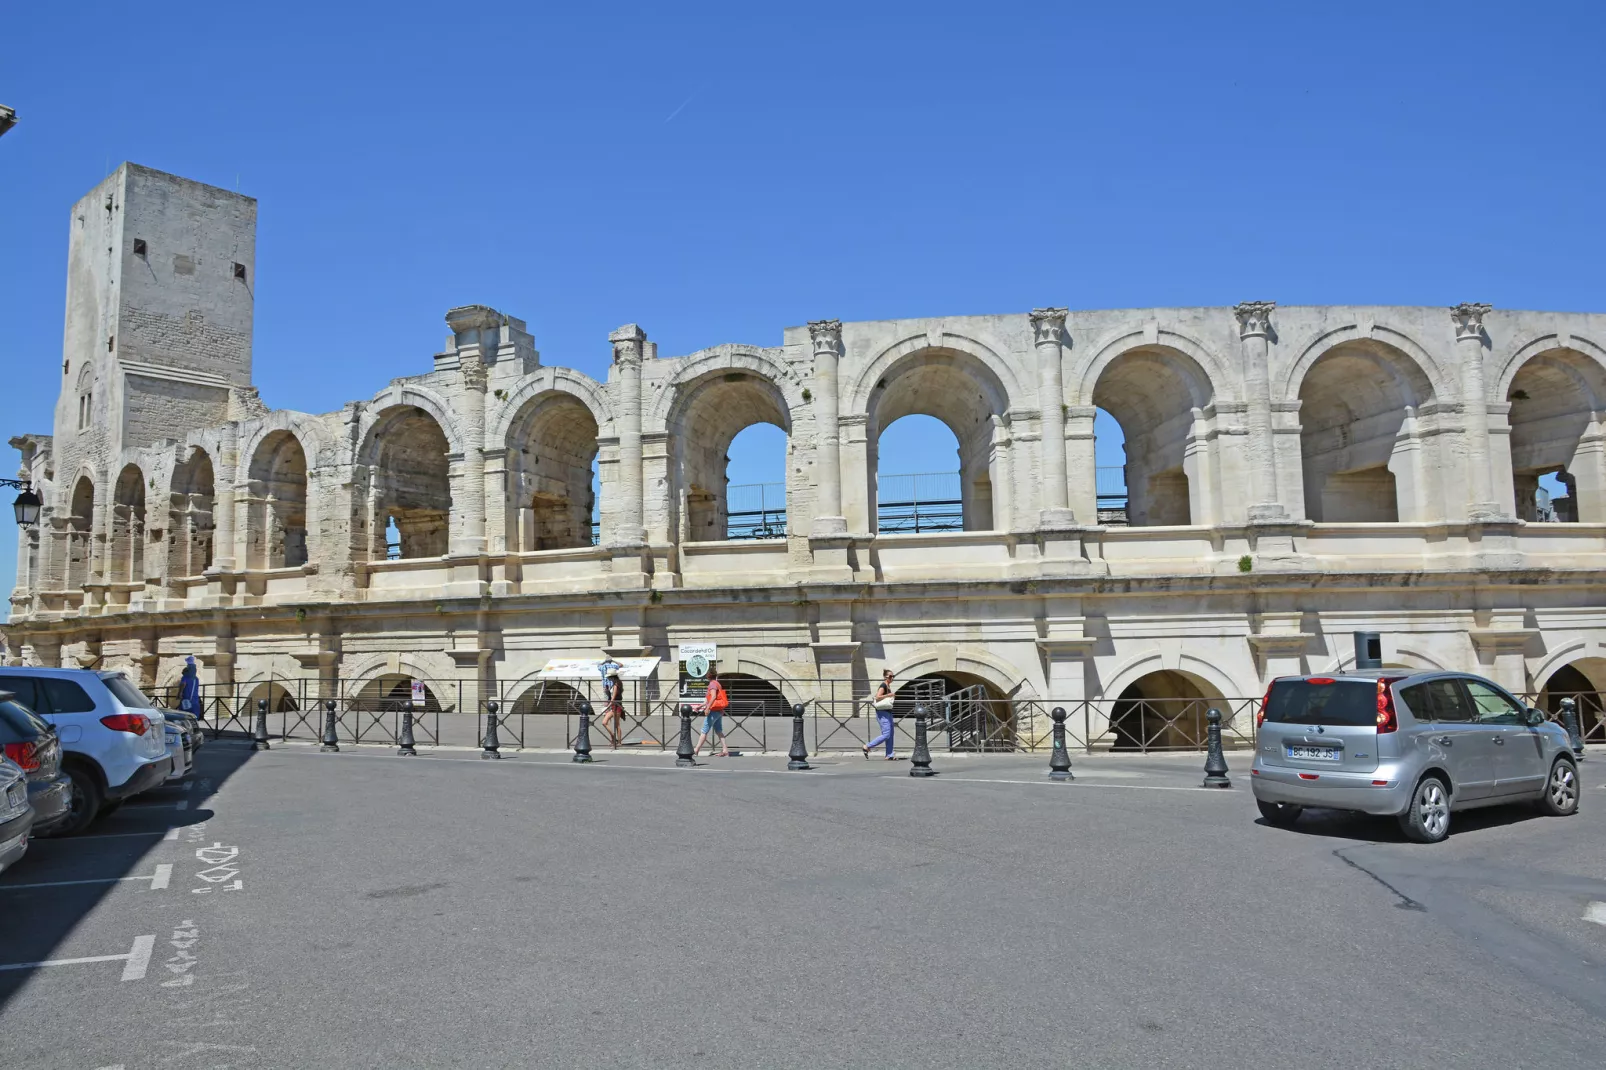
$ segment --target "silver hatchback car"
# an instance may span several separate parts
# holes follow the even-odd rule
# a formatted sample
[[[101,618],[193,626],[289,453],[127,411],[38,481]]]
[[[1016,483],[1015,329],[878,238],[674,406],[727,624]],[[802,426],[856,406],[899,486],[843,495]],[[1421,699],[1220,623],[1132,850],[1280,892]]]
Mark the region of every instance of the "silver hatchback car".
[[[1565,730],[1488,680],[1464,673],[1371,669],[1328,676],[1285,677],[1273,680],[1260,708],[1257,750],[1250,779],[1261,814],[1272,825],[1291,826],[1308,806],[1396,816],[1405,835],[1418,842],[1434,843],[1448,836],[1452,811],[1530,800],[1544,813],[1561,816],[1578,811],[1579,779]]]

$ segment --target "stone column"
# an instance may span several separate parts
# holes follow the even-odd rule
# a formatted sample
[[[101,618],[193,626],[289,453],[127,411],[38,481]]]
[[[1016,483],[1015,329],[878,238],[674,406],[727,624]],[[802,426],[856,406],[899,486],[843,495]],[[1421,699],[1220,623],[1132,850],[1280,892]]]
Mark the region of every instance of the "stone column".
[[[844,535],[848,529],[842,506],[840,447],[838,362],[841,347],[841,322],[834,320],[810,321],[808,325],[813,345],[815,394],[814,400],[816,476],[817,480],[816,513],[809,533],[816,536]]]
[[[214,486],[214,545],[211,572],[233,572],[236,566],[235,531],[236,527],[235,492],[236,472],[238,464],[237,451],[238,423],[231,422],[224,425],[220,435],[220,448]]]
[[[1483,317],[1493,309],[1489,304],[1463,303],[1449,310],[1454,321],[1457,350],[1461,365],[1462,408],[1468,477],[1468,519],[1481,519],[1500,516],[1501,510],[1493,498],[1489,454],[1489,441],[1484,366],[1484,342]]]
[[[620,498],[616,514],[616,528],[605,541],[610,545],[634,547],[645,545],[641,388],[642,361],[646,334],[638,325],[628,324],[613,331],[609,337],[613,347],[614,362],[619,370],[618,386],[615,393],[619,446],[619,478],[617,485]]]
[[[486,496],[485,491],[484,420],[488,370],[481,358],[465,358],[460,365],[463,384],[461,403],[462,430],[464,445],[461,478],[455,490],[461,494],[461,502],[453,502],[461,511],[463,521],[459,528],[461,534],[452,550],[453,554],[474,555],[485,551]]]
[[[1287,513],[1281,502],[1277,484],[1270,390],[1269,361],[1270,316],[1276,303],[1265,300],[1239,303],[1234,309],[1240,330],[1247,410],[1247,462],[1249,499],[1246,517],[1251,521],[1272,521],[1286,519]]]
[[[1037,308],[1030,313],[1039,370],[1040,440],[1042,503],[1038,524],[1040,530],[1062,530],[1074,526],[1075,516],[1069,507],[1066,459],[1065,414],[1062,362],[1064,325],[1068,310],[1064,308]]]

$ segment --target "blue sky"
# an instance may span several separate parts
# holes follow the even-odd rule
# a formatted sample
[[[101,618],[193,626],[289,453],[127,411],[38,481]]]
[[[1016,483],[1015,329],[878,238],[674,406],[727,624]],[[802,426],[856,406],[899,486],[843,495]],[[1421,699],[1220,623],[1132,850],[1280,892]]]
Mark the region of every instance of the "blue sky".
[[[24,5],[9,14],[0,54],[0,101],[17,108],[21,124],[0,140],[0,358],[8,379],[0,432],[48,431],[59,375],[68,207],[124,158],[259,197],[255,378],[268,405],[323,412],[428,367],[450,306],[482,302],[527,319],[545,361],[602,373],[610,328],[638,321],[669,355],[725,341],[778,344],[782,326],[828,316],[843,320],[1014,311],[1051,303],[1080,308],[1221,304],[1268,296],[1284,304],[1364,302],[1602,310],[1603,158],[1602,6],[1584,3],[987,4],[947,11],[936,5],[607,5],[581,16],[536,4],[424,6],[401,1],[381,6],[164,4],[133,14],[126,4]],[[919,434],[884,470],[926,470],[931,448]],[[12,584],[15,529],[0,524],[0,588]]]

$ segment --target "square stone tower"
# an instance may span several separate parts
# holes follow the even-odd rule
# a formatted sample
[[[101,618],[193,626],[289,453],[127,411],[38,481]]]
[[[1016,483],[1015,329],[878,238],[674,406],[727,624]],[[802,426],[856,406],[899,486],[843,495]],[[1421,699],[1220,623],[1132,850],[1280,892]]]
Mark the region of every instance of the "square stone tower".
[[[122,447],[139,447],[228,419],[230,389],[250,385],[256,199],[126,162],[74,206],[71,218],[62,388],[55,416],[54,445],[57,479],[70,479],[84,460],[94,465],[104,481],[116,477],[107,471]]]

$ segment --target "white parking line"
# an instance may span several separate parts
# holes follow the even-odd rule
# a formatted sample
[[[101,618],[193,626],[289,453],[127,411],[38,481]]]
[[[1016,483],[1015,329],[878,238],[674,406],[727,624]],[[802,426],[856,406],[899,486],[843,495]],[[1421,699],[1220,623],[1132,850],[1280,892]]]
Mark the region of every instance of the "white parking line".
[[[1583,916],[1583,920],[1606,926],[1606,902],[1592,901],[1588,906]]]
[[[185,799],[181,799],[176,802],[174,809],[182,811],[187,809],[189,805],[189,800]]]
[[[145,978],[155,939],[155,935],[143,935],[135,938],[130,951],[124,954],[84,957],[0,965],[0,971],[62,966],[111,961],[125,961],[121,981],[136,981]]]
[[[153,874],[148,875],[35,883],[0,885],[0,891],[94,884],[111,884],[128,881],[151,880],[151,890],[159,890],[168,888],[173,867],[171,864],[158,864]]]

